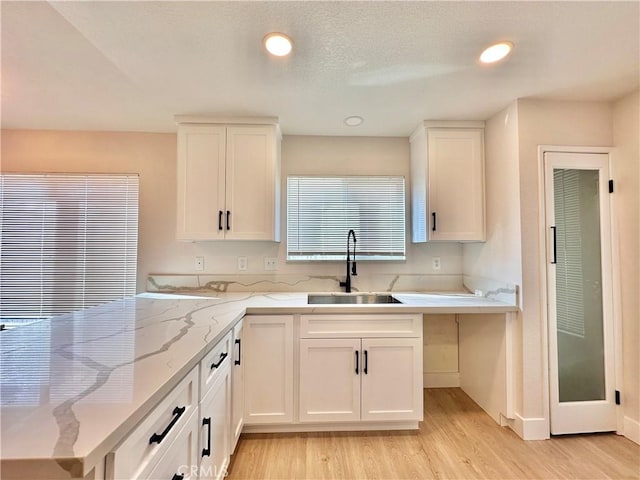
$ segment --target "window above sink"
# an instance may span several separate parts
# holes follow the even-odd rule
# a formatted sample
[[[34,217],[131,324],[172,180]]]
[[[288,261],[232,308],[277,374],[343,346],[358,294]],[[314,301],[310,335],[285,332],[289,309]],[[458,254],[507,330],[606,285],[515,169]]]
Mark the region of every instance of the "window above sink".
[[[358,238],[356,256],[358,261],[366,260],[387,261],[404,261],[406,257],[405,224],[405,179],[401,176],[337,176],[329,177],[307,176],[288,176],[287,181],[287,261],[343,261],[345,257],[345,235],[352,228]]]

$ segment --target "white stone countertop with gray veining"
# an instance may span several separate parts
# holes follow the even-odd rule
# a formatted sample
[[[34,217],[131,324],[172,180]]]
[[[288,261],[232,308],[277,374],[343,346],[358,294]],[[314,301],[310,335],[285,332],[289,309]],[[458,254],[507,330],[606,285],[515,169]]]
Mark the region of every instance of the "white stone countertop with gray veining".
[[[307,293],[226,293],[212,297],[159,294],[146,294],[20,327],[0,333],[1,429],[0,457],[2,470],[9,473],[40,466],[46,471],[58,470],[62,476],[81,477],[90,472],[127,434],[202,358],[245,314],[340,313],[504,313],[518,310],[514,305],[466,294],[392,294],[404,304],[348,305],[307,305]]]

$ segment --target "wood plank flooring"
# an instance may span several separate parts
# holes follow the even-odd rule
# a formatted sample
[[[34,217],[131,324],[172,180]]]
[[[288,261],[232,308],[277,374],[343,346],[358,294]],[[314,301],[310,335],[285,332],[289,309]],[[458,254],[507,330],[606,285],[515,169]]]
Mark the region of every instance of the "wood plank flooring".
[[[510,429],[499,426],[459,389],[425,389],[425,419],[418,432],[366,432],[267,434],[243,435],[233,456],[228,479],[432,479],[640,479],[640,446],[623,437],[613,434],[576,435],[557,437],[544,441],[523,441]]]

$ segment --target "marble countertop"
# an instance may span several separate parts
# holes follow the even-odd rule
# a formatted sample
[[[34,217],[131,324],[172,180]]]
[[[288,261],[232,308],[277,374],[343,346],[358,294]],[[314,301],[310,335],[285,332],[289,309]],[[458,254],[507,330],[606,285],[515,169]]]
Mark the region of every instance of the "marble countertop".
[[[503,313],[518,310],[515,306],[481,297],[457,294],[393,294],[403,304],[359,305],[307,305],[307,293],[224,293],[214,297],[161,294],[146,294],[5,331],[0,334],[1,426],[2,443],[0,449],[3,472],[16,471],[39,462],[45,471],[59,470],[60,477],[82,477],[98,464],[126,435],[201,359],[244,314],[311,313],[380,313],[401,311],[407,313]]]

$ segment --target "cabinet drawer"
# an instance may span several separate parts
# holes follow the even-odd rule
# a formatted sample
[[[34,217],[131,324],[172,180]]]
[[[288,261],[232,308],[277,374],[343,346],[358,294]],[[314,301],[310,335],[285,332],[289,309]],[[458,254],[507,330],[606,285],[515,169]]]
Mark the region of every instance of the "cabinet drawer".
[[[193,413],[186,424],[174,440],[169,446],[166,452],[159,460],[146,480],[160,480],[178,478],[182,480],[193,480],[197,478],[198,472],[197,458],[198,438],[198,415]]]
[[[145,418],[114,451],[107,456],[107,478],[120,479],[146,478],[186,424],[192,415],[196,413],[198,408],[198,368],[195,367]]]
[[[333,314],[331,315],[301,315],[300,328],[300,338],[350,338],[365,337],[369,338],[376,337],[422,337],[422,315],[400,314]]]
[[[232,362],[233,352],[231,338],[232,340],[232,332],[229,332],[224,338],[215,345],[209,353],[205,356],[201,362],[200,377],[200,397],[203,399],[219,375],[224,366]]]

